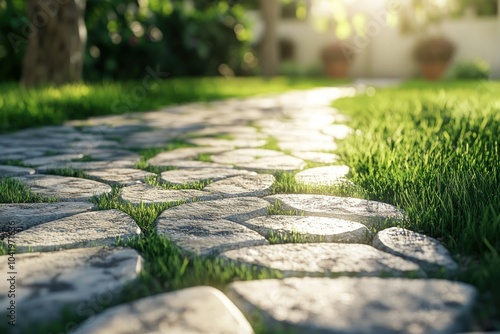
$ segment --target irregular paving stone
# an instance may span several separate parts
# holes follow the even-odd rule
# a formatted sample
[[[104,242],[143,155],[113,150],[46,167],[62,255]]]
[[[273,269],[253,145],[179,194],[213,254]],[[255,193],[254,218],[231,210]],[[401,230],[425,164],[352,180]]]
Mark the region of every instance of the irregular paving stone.
[[[295,178],[298,182],[310,185],[333,185],[340,184],[347,181],[346,176],[349,171],[349,167],[344,165],[339,166],[330,166],[311,168],[300,172],[295,175]]]
[[[303,333],[401,333],[407,334],[426,333],[451,334],[466,329],[476,295],[476,290],[470,285],[442,280],[421,280],[394,278],[389,279],[373,278],[350,278],[344,277],[335,279],[325,278],[293,278],[236,282],[229,285],[227,295],[243,312],[248,317],[260,314],[265,328],[269,330],[288,330]]]
[[[125,239],[141,234],[140,229],[131,217],[119,210],[114,210],[96,211],[82,213],[48,222],[18,233],[13,237],[16,244],[16,252],[37,251],[50,251],[68,248],[88,247],[114,244],[118,237]]]
[[[243,315],[225,295],[215,288],[204,286],[194,287],[141,299],[134,302],[114,307],[103,312],[96,317],[85,322],[72,334],[118,334],[141,333],[155,334],[170,333],[197,334],[201,333],[214,334],[253,334],[252,328]]]
[[[10,177],[15,176],[30,175],[35,173],[35,170],[31,168],[22,167],[16,166],[4,165],[0,165],[0,178]]]
[[[333,151],[337,149],[337,145],[333,142],[329,142],[303,141],[279,141],[278,146],[281,150],[298,151]]]
[[[370,233],[366,226],[355,222],[340,219],[325,217],[300,216],[280,215],[272,215],[270,216],[258,217],[244,222],[242,224],[256,231],[266,237],[274,235],[285,238],[289,238],[298,233],[305,241],[312,242],[335,242],[358,243],[367,243],[370,239]]]
[[[355,198],[341,197],[322,195],[300,194],[279,194],[266,197],[271,203],[280,202],[284,209],[289,210],[298,210],[304,212],[304,215],[330,217],[344,219],[361,223],[365,225],[369,226],[383,222],[388,219],[393,220],[402,220],[406,218],[402,211],[391,205],[385,203]]]
[[[43,173],[49,170],[60,169],[65,169],[82,170],[82,171],[103,169],[120,168],[133,168],[135,164],[131,161],[123,160],[118,160],[116,161],[102,161],[80,162],[62,162],[40,166],[36,168],[37,172]]]
[[[315,276],[337,274],[363,276],[378,276],[383,275],[400,276],[406,274],[416,274],[424,276],[418,265],[414,263],[378,250],[368,245],[358,244],[324,243],[287,243],[241,249],[226,252],[220,255],[224,259],[275,269],[282,271],[284,276],[311,275]]]
[[[255,175],[241,175],[214,182],[205,187],[203,190],[227,196],[264,196],[270,194],[272,185],[275,179],[274,176],[266,174],[259,174]]]
[[[250,162],[237,164],[236,167],[241,168],[258,171],[290,171],[303,169],[307,164],[301,159],[286,155],[280,156],[259,158]]]
[[[90,248],[69,250],[49,253],[28,253],[15,255],[15,266],[14,271],[18,273],[15,283],[16,327],[12,333],[33,332],[34,324],[53,322],[61,318],[64,309],[79,316],[87,317],[96,314],[109,305],[120,294],[123,287],[128,283],[136,279],[142,267],[142,257],[133,249],[118,249]],[[10,301],[3,292],[0,296],[1,319],[6,319],[6,311]],[[0,269],[5,273],[13,271],[8,266],[8,255],[0,256]],[[3,278],[0,282],[0,291],[9,291],[10,282]]]
[[[128,150],[116,149],[106,149],[96,148],[98,149],[86,150],[86,154],[97,160],[124,160],[136,162],[139,161],[140,157],[139,154]]]
[[[174,170],[166,171],[161,173],[161,180],[174,184],[182,184],[199,182],[206,181],[210,180],[215,181],[234,176],[241,175],[256,175],[256,173],[248,171],[226,168],[197,168],[193,169],[179,170]]]
[[[181,148],[165,152],[160,153],[154,157],[148,160],[148,164],[155,166],[169,166],[172,160],[182,160],[195,159],[198,155],[203,154],[210,154],[222,152],[227,150],[227,148],[201,147],[190,147],[188,148]]]
[[[120,198],[124,200],[129,201],[133,204],[148,203],[163,203],[168,202],[173,203],[181,201],[190,201],[196,198],[206,200],[214,197],[202,191],[188,189],[182,190],[168,190],[159,188],[144,184],[139,184],[123,188],[121,194]]]
[[[243,226],[228,220],[222,219],[158,219],[157,232],[171,239],[184,250],[201,255],[208,255],[221,252],[227,250],[251,246],[262,245],[268,244],[267,240],[257,233]]]
[[[137,169],[125,168],[114,168],[110,169],[93,170],[87,171],[84,173],[100,180],[115,184],[128,185],[132,184],[141,183],[148,177],[155,177],[156,174]]]
[[[191,138],[186,141],[192,144],[203,146],[223,147],[228,148],[236,148],[238,147],[243,148],[247,147],[252,148],[261,146],[267,143],[265,139],[236,139],[232,140],[215,138]]]
[[[201,161],[193,160],[170,160],[170,161],[163,163],[162,166],[175,167],[179,169],[196,168],[228,168],[230,169],[234,167],[231,165],[222,164],[210,162]]]
[[[224,152],[210,157],[212,161],[219,163],[228,164],[237,164],[249,162],[253,161],[259,158],[266,157],[271,157],[282,156],[285,154],[282,152],[272,150],[251,148],[245,149],[240,149],[229,151]]]
[[[17,232],[44,223],[73,215],[80,213],[91,211],[95,207],[94,204],[83,202],[72,202],[68,203],[60,202],[54,203],[32,203],[10,204],[0,204],[0,228],[2,232],[9,230],[9,222],[13,222],[13,226]]]
[[[55,196],[62,201],[80,201],[85,200],[93,196],[111,192],[112,188],[108,185],[94,181],[80,178],[49,175],[29,175],[15,178],[29,186],[34,193],[45,196]]]
[[[440,242],[435,239],[422,234],[401,228],[393,227],[377,232],[372,245],[376,248],[418,263],[424,270],[435,271],[445,268],[448,272],[454,272],[458,268],[457,263],[453,260],[448,251]]]
[[[290,154],[301,159],[321,163],[334,163],[338,161],[340,157],[338,155],[329,153],[315,152],[311,151],[311,152],[304,151],[306,152],[295,151],[297,152],[293,152]]]
[[[62,161],[70,161],[75,159],[79,159],[83,158],[83,154],[64,154],[60,155],[52,155],[33,158],[27,159],[22,160],[23,163],[34,166],[39,166],[43,165],[50,164]]]
[[[336,139],[345,139],[346,137],[354,132],[353,129],[345,125],[341,124],[333,124],[326,127],[322,128],[322,132],[327,135],[331,136]]]
[[[196,202],[180,205],[166,210],[158,217],[157,222],[159,231],[163,223],[170,220],[175,221],[181,219],[206,220],[222,218],[236,222],[240,222],[260,216],[266,215],[269,203],[262,199],[254,197],[241,197],[237,198],[231,198],[215,200],[203,202]]]

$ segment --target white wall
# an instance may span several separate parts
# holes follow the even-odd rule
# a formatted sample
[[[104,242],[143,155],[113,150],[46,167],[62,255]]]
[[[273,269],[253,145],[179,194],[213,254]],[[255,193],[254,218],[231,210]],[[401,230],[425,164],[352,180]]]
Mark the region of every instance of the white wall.
[[[362,46],[356,49],[357,56],[352,64],[351,73],[352,77],[394,77],[407,78],[417,74],[417,68],[411,56],[413,47],[418,39],[417,34],[401,34],[399,27],[390,27],[386,25],[379,25],[379,29],[368,38]],[[457,20],[447,20],[436,26],[433,29],[449,38],[457,45],[457,51],[453,62],[477,58],[481,59],[489,63],[492,69],[492,73],[495,78],[500,78],[500,16],[497,18],[493,17],[483,18],[464,18]],[[310,22],[302,22],[294,20],[282,20],[278,27],[278,36],[294,41],[295,47],[295,61],[299,68],[306,69],[319,64],[319,56],[321,48],[325,45],[336,40],[334,32],[324,33],[318,33]],[[257,40],[262,31],[262,24],[254,12],[253,16],[255,36]],[[354,44],[351,39],[351,45],[362,45]]]

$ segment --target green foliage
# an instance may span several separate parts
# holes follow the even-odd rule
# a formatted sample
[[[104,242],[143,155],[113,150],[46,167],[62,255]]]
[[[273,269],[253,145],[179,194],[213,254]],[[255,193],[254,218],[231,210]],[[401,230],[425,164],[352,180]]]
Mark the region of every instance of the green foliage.
[[[455,254],[461,254],[464,264],[475,263],[474,268],[482,268],[472,274],[464,275],[463,279],[477,286],[492,295],[493,300],[500,300],[500,289],[496,283],[500,274],[498,263],[498,252],[500,245],[500,144],[498,137],[500,130],[500,106],[496,94],[500,89],[500,83],[471,81],[436,84],[410,83],[398,88],[380,90],[372,97],[364,95],[336,100],[334,106],[352,117],[351,127],[362,130],[363,135],[354,135],[343,142],[340,148],[341,157],[351,168],[351,180],[365,189],[371,198],[394,204],[406,211],[409,219],[405,227],[439,238]],[[492,311],[498,318],[500,309],[497,304],[496,311]]]
[[[471,60],[469,61],[463,61],[455,64],[451,70],[450,77],[454,79],[488,79],[490,76],[490,66],[485,62],[481,60]]]

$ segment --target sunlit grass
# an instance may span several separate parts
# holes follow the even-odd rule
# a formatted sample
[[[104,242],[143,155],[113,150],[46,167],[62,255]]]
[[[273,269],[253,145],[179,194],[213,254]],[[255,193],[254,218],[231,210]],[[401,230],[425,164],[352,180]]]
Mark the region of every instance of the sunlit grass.
[[[483,305],[482,318],[500,318],[500,271],[498,251],[500,247],[500,115],[500,101],[497,94],[500,90],[500,82],[436,83],[409,82],[398,88],[381,89],[372,97],[365,95],[341,99],[334,103],[335,107],[352,118],[349,126],[361,130],[361,135],[353,135],[341,143],[338,152],[345,163],[351,167],[350,179],[365,190],[368,197],[397,205],[408,213],[408,227],[440,239],[452,252],[468,272],[460,278],[481,288],[483,301],[489,296],[489,302]]]
[[[9,178],[0,179],[0,203],[26,203],[49,202],[56,202],[59,200],[55,197],[51,196],[45,196],[39,195],[35,193],[27,186],[23,183],[15,179]]]

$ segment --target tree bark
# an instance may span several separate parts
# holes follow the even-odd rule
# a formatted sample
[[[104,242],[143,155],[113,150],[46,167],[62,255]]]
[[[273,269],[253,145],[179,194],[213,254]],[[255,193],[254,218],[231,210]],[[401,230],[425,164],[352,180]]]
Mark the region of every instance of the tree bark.
[[[279,0],[260,0],[260,5],[261,13],[264,24],[264,31],[260,46],[260,52],[261,56],[260,59],[262,75],[266,77],[270,77],[274,76],[278,73],[279,63],[279,54],[278,45],[277,28],[280,12],[280,4]]]
[[[27,14],[30,21],[26,26],[26,33],[29,40],[24,57],[21,84],[30,87],[45,84],[52,84],[59,85],[81,81],[86,39],[86,30],[84,16],[86,0],[27,0]]]

